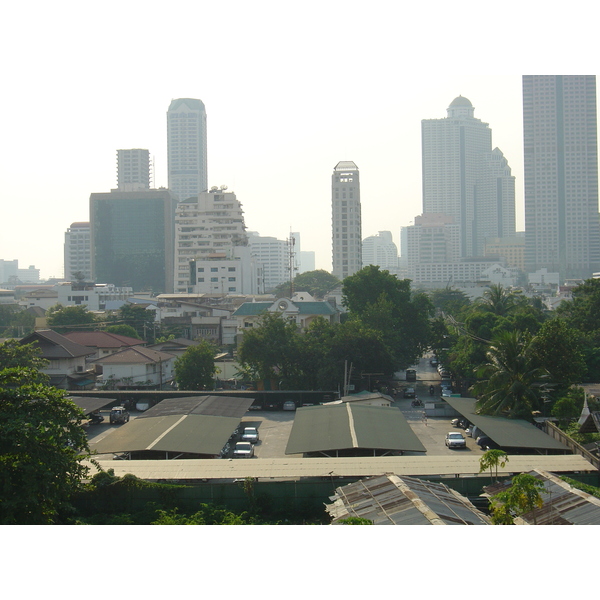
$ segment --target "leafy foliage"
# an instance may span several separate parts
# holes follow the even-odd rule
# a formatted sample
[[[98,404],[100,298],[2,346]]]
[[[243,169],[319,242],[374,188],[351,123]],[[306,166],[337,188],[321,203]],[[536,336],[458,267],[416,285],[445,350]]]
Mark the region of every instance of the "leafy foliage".
[[[47,310],[46,315],[48,326],[53,330],[59,333],[63,334],[69,331],[78,330],[92,330],[96,321],[95,315],[84,306],[64,306],[59,303]]]
[[[368,327],[380,332],[395,360],[397,369],[405,368],[415,363],[430,345],[430,318],[433,312],[433,306],[427,294],[412,292],[409,279],[401,280],[384,269],[382,272],[378,266],[369,265],[343,281],[343,303],[348,309],[352,318],[358,318]]]
[[[215,360],[216,348],[209,341],[203,340],[197,345],[189,347],[175,362],[175,376],[179,389],[184,390],[200,390],[212,388],[213,382],[213,378],[216,372]]]
[[[332,274],[324,270],[315,270],[298,274],[293,281],[293,286],[294,292],[307,292],[316,299],[322,299],[329,292],[336,288],[341,282]],[[289,281],[278,285],[275,289],[275,295],[278,297],[291,296]]]
[[[490,478],[492,478],[494,470],[496,478],[497,480],[498,467],[504,468],[505,464],[509,461],[508,456],[505,451],[498,449],[489,449],[480,457],[480,473],[488,469],[490,470]]]
[[[81,425],[84,416],[82,411],[60,391],[43,383],[38,371],[29,367],[14,367],[0,371],[0,524],[47,524],[67,522],[72,514],[70,500],[72,495],[81,485],[81,480],[88,470],[80,462],[89,451],[87,437]]]
[[[544,382],[547,378],[547,373],[532,356],[533,347],[530,336],[517,331],[504,331],[495,338],[487,353],[487,363],[477,371],[481,379],[473,386],[473,390],[478,397],[477,408],[481,414],[499,415],[532,420],[532,412],[543,407],[543,398],[547,391],[547,386]]]
[[[491,501],[492,523],[497,524],[514,524],[514,517],[531,512],[535,525],[536,521],[535,509],[543,507],[543,500],[540,493],[545,493],[544,483],[528,473],[520,473],[513,478],[511,486],[504,491],[499,493],[492,497]]]
[[[28,368],[35,370],[43,368],[48,365],[48,361],[41,356],[41,351],[37,343],[23,344],[16,340],[8,340],[0,345],[0,371],[12,368]]]
[[[124,324],[118,325],[111,325],[106,327],[105,331],[116,335],[120,335],[136,339],[141,339],[138,333],[135,328],[130,325]]]

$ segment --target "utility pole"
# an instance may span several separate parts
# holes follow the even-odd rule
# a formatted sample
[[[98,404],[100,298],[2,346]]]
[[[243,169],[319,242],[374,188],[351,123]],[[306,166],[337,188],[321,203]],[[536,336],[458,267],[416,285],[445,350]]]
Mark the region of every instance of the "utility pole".
[[[288,266],[290,278],[290,300],[294,294],[294,273],[296,269],[294,262],[295,253],[294,250],[295,243],[295,239],[292,235],[291,229],[290,232],[290,236],[288,240],[288,246],[289,250],[288,255],[289,264]]]

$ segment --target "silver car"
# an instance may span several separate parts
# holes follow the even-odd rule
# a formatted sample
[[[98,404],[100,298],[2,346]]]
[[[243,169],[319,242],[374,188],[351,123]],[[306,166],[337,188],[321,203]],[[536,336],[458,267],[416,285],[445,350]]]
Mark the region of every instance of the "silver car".
[[[254,449],[253,445],[249,442],[237,442],[234,449],[233,456],[235,458],[252,458],[254,455]]]
[[[259,438],[258,431],[256,427],[245,427],[241,437],[241,441],[245,441],[247,442],[254,443],[258,442]]]
[[[448,448],[466,448],[466,440],[464,436],[459,432],[448,432],[445,438],[445,443]]]

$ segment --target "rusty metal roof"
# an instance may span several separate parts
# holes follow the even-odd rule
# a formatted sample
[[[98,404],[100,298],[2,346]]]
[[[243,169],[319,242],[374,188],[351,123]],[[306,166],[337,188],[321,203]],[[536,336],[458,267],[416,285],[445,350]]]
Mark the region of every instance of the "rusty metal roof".
[[[389,474],[381,476],[365,479],[336,489],[336,495],[331,498],[333,504],[326,506],[326,511],[333,517],[333,523],[345,518],[356,517],[370,520],[376,525],[485,525],[490,524],[489,518],[475,508],[469,500],[443,484],[410,477],[400,477]]]
[[[600,499],[587,493],[572,487],[554,474],[538,469],[534,469],[528,473],[544,483],[545,492],[540,494],[544,505],[533,512],[526,513],[520,516],[520,522],[527,524],[548,525],[600,525]],[[511,480],[484,487],[484,495],[489,497],[505,490],[511,485]]]

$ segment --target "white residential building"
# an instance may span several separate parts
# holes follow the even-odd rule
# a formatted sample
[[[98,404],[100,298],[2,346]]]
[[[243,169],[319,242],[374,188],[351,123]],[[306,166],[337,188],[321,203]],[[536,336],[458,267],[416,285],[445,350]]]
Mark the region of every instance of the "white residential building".
[[[204,103],[197,99],[184,98],[171,101],[167,114],[168,185],[169,189],[181,200],[185,200],[207,190],[207,117]]]
[[[204,282],[194,282],[198,271],[193,270],[199,267],[199,263],[208,260],[213,254],[221,258],[224,254],[229,260],[239,259],[243,262],[250,260],[242,250],[233,250],[238,247],[248,248],[248,239],[245,229],[244,217],[241,205],[234,192],[227,192],[223,185],[220,189],[215,187],[179,202],[176,208],[175,225],[175,239],[174,292],[179,293],[193,293],[195,284]]]
[[[342,281],[347,277],[352,275],[362,268],[362,230],[359,171],[357,165],[351,161],[341,161],[335,167],[332,176],[332,255],[333,275]]]
[[[91,269],[91,228],[89,222],[75,222],[70,225],[65,234],[64,251],[64,279],[71,281],[76,273],[80,273],[83,277],[85,281],[91,281],[92,276]]]

